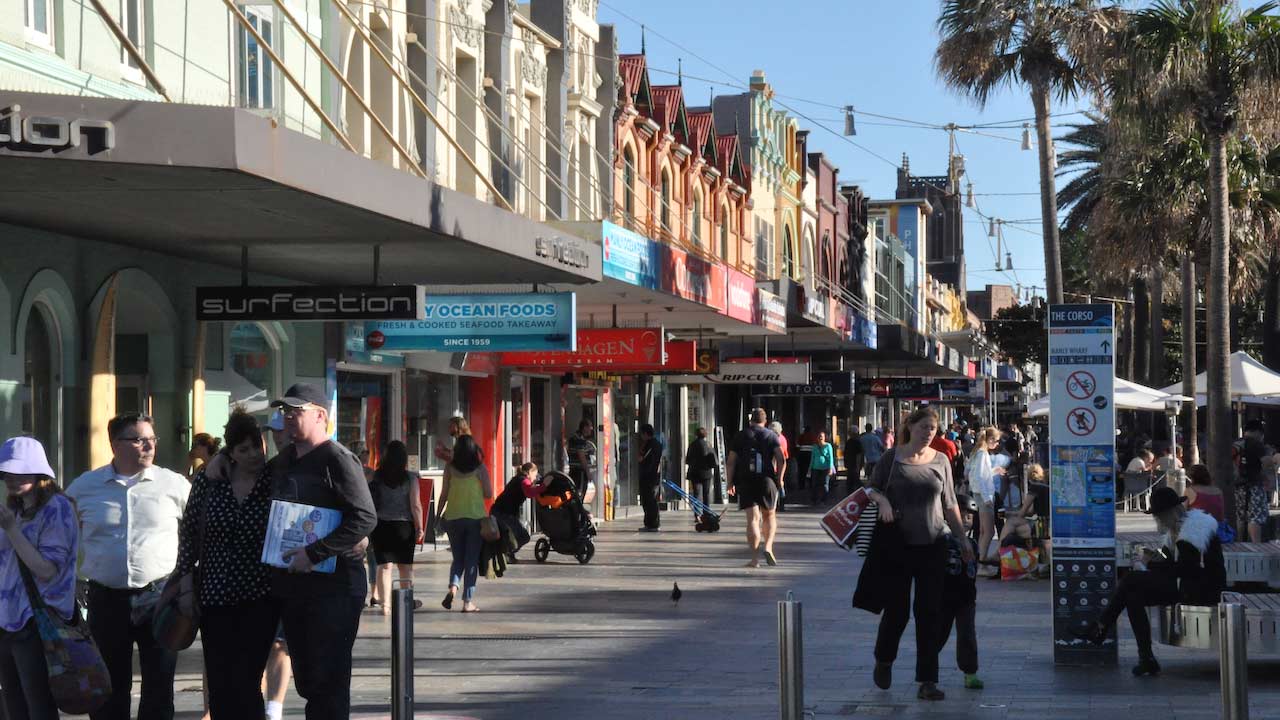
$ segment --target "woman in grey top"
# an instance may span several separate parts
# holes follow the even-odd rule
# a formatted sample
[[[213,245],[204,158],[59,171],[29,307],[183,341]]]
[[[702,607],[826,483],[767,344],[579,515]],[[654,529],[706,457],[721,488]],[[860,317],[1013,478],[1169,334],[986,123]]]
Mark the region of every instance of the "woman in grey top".
[[[868,494],[878,504],[880,522],[899,531],[903,545],[899,572],[882,578],[885,604],[876,642],[874,680],[881,689],[889,689],[892,678],[892,667],[910,612],[914,613],[917,645],[916,681],[920,683],[918,698],[928,700],[942,700],[945,694],[937,688],[938,672],[940,600],[942,596],[947,554],[944,524],[957,536],[964,536],[964,527],[956,502],[950,464],[944,455],[929,447],[938,429],[938,417],[931,408],[923,407],[911,413],[901,427],[897,445],[885,453],[875,467]],[[965,562],[973,561],[972,547],[965,543],[962,555]],[[911,608],[911,590],[915,584],[914,604]]]
[[[416,473],[408,471],[408,451],[401,441],[391,441],[386,447],[383,458],[374,474],[370,487],[371,494],[377,513],[377,525],[369,538],[377,564],[377,588],[375,603],[381,605],[383,615],[391,614],[391,606],[387,601],[391,596],[391,570],[394,563],[402,580],[411,580],[414,560],[414,546],[422,540],[424,528],[423,514]],[[415,609],[422,606],[421,601],[415,600]]]

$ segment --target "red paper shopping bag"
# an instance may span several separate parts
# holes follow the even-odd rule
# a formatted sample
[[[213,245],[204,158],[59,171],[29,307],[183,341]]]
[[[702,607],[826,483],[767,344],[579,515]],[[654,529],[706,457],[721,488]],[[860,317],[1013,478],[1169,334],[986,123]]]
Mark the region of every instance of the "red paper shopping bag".
[[[836,544],[847,550],[853,549],[855,542],[855,530],[867,506],[870,502],[865,488],[860,488],[842,500],[821,518],[820,525]]]

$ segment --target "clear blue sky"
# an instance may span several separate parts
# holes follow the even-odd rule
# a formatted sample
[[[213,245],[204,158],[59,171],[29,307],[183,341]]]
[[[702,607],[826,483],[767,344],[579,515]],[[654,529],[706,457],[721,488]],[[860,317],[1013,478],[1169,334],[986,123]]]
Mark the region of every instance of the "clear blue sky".
[[[940,0],[693,0],[601,0],[599,21],[617,26],[621,53],[640,51],[640,23],[647,25],[647,51],[653,84],[673,84],[678,58],[682,59],[687,103],[703,106],[713,89],[717,95],[741,92],[754,68],[764,70],[780,101],[811,119],[800,118],[801,127],[811,129],[809,151],[826,153],[839,166],[841,182],[860,184],[872,198],[892,198],[896,184],[895,167],[907,152],[914,175],[940,175],[946,172],[948,140],[945,131],[873,124],[894,122],[860,115],[857,119],[857,148],[835,134],[843,131],[843,113],[810,101],[933,124],[976,124],[1028,119],[1033,115],[1028,93],[1019,87],[998,92],[981,111],[971,100],[945,88],[937,78],[932,60],[937,41],[935,25]],[[957,133],[980,211],[1002,219],[1035,221],[1004,228],[1004,238],[1013,254],[1014,272],[995,272],[994,240],[987,237],[987,223],[966,209],[965,240],[969,290],[991,283],[1044,287],[1037,153],[1020,149],[1021,129],[984,130],[1003,139]],[[1054,118],[1055,136],[1065,133],[1064,124],[1083,120],[1081,115]],[[1054,113],[1088,108],[1086,99],[1055,107]],[[991,195],[986,193],[1037,193],[1024,195]]]

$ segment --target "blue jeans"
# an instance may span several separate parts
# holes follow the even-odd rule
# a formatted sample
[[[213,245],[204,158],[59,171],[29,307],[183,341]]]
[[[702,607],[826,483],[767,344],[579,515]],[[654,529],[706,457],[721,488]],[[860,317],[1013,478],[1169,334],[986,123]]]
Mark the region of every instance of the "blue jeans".
[[[449,540],[452,557],[449,586],[463,588],[463,602],[471,602],[474,595],[477,580],[482,542],[479,519],[462,518],[445,521],[445,528]]]

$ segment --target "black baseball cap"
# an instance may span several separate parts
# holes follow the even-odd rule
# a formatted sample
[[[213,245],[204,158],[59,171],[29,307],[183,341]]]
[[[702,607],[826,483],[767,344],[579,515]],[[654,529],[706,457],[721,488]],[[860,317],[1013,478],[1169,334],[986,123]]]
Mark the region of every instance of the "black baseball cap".
[[[323,408],[327,407],[327,400],[323,391],[314,385],[307,383],[297,383],[288,388],[283,398],[270,402],[270,407],[288,407],[297,408],[309,405],[315,405]]]

